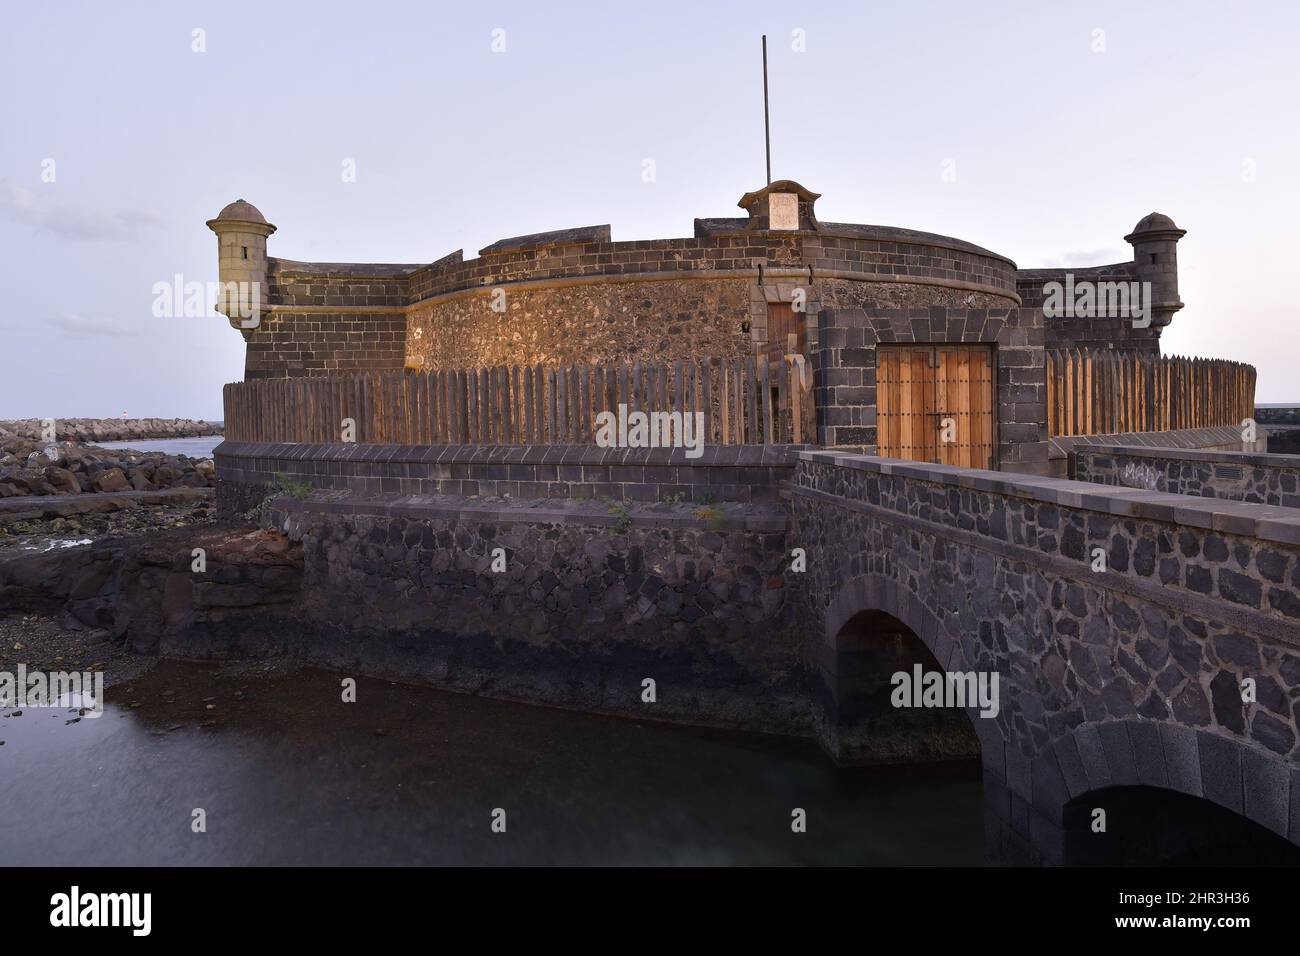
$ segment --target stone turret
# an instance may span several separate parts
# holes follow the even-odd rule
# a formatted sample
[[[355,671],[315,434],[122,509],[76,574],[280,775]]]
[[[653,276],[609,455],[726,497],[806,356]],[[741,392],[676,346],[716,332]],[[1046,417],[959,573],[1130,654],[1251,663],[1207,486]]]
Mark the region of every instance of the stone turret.
[[[276,231],[256,207],[240,198],[224,207],[217,216],[205,224],[218,236],[219,276],[223,289],[218,299],[217,311],[227,316],[231,326],[243,330],[255,329],[260,323],[267,287],[267,238]]]
[[[1176,248],[1178,242],[1186,233],[1168,216],[1154,212],[1141,219],[1132,232],[1123,238],[1134,247],[1134,263],[1138,281],[1151,283],[1151,300],[1152,325],[1160,328],[1169,324],[1175,312],[1184,307],[1179,297]]]
[[[793,180],[778,180],[759,190],[747,193],[739,200],[738,205],[749,214],[749,230],[770,231],[816,231],[818,226],[814,211],[814,204],[821,194],[813,193]]]

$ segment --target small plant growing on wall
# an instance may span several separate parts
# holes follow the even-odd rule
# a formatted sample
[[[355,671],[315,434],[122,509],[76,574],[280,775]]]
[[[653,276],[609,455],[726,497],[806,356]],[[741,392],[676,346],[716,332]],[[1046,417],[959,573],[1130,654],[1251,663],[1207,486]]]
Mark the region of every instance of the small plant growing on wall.
[[[285,473],[275,473],[272,482],[267,485],[267,495],[253,508],[240,516],[245,520],[260,524],[268,514],[271,502],[282,495],[287,495],[297,500],[304,500],[311,495],[313,488],[311,482],[291,480]]]
[[[632,510],[631,503],[627,501],[609,503],[609,511],[616,519],[610,530],[610,535],[620,535],[625,533],[630,529],[632,522]]]

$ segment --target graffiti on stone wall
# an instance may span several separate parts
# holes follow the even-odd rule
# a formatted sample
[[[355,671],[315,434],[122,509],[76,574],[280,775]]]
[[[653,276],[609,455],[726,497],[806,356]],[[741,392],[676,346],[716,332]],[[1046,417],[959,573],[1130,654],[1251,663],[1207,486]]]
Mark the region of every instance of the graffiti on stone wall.
[[[1153,465],[1130,462],[1123,467],[1120,474],[1120,483],[1127,487],[1141,488],[1152,491],[1158,490],[1158,472]]]

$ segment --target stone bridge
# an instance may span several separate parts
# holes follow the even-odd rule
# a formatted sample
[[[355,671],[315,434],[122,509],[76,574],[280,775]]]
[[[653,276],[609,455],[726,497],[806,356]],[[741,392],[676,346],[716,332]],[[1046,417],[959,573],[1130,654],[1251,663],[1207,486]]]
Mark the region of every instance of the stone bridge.
[[[1300,512],[1291,509],[820,451],[804,451],[793,478],[791,545],[808,550],[804,596],[817,646],[810,651],[826,689],[817,733],[834,755],[852,758],[853,648],[874,630],[910,630],[946,671],[998,673],[1000,712],[988,719],[967,708],[980,741],[987,797],[1008,835],[1031,842],[1039,856],[1058,859],[1073,809],[1103,807],[1117,788],[1156,788],[1206,799],[1300,845]]]

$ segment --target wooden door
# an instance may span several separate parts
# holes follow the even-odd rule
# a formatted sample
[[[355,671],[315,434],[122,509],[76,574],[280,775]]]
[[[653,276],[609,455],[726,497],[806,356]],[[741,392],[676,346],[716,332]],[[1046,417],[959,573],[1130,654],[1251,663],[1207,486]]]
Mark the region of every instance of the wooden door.
[[[806,313],[793,310],[790,302],[781,303],[768,303],[768,323],[765,350],[770,361],[777,361],[790,350],[789,335],[795,335],[794,351],[807,356]]]
[[[995,440],[992,351],[987,345],[880,345],[877,349],[877,429],[878,453],[883,456],[985,469],[996,468],[994,454]]]
[[[932,365],[932,348],[918,346],[877,346],[877,432],[878,452],[881,456],[923,461],[938,461],[937,445],[938,433],[928,413],[933,410],[935,401],[935,377]]]

